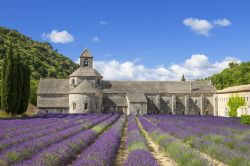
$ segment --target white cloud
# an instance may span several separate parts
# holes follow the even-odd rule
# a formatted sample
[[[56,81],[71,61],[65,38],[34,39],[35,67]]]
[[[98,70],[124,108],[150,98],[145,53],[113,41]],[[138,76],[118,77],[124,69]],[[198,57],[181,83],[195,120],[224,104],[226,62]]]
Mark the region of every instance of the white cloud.
[[[100,22],[99,20],[99,24],[103,26],[108,25],[108,22],[104,21],[101,20]]]
[[[178,64],[174,64],[167,67],[162,65],[149,68],[139,63],[139,61],[128,61],[120,62],[116,60],[106,61],[94,61],[94,65],[95,69],[101,73],[104,77],[104,79],[109,80],[180,80],[183,73],[188,80],[193,80],[207,77],[219,72],[228,67],[228,63],[233,62],[241,63],[239,59],[231,57],[226,57],[223,61],[211,63],[206,55],[200,54],[194,54],[188,59],[184,63]]]
[[[43,32],[42,37],[47,40],[47,39],[54,43],[60,43],[62,44],[72,42],[74,41],[74,36],[65,30],[62,31],[52,30],[51,33],[46,33],[48,34],[44,33]]]
[[[96,36],[92,38],[92,42],[96,43],[100,41],[99,37],[97,36]]]
[[[184,25],[188,26],[197,34],[208,36],[209,35],[209,31],[213,28],[213,25],[209,22],[208,21],[203,19],[188,18],[184,20],[183,23]]]
[[[231,25],[231,21],[227,19],[223,18],[225,19],[219,19],[215,21],[214,20],[214,25],[223,26],[230,26]]]
[[[196,32],[194,33],[200,35],[209,36],[210,34],[209,32],[214,28],[217,26],[224,26],[222,27],[230,26],[231,24],[230,20],[226,19],[227,18],[221,19],[219,19],[212,22],[210,22],[204,19],[190,18],[186,18],[188,19],[183,20],[183,24],[186,26],[190,27],[192,31]]]

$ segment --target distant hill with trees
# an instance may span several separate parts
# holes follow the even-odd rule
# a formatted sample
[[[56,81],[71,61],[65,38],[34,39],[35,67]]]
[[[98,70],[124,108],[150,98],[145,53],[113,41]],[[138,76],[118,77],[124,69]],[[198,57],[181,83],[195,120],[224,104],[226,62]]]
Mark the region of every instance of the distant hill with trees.
[[[12,43],[13,52],[19,52],[20,57],[21,61],[26,61],[29,66],[31,74],[30,101],[32,104],[36,105],[36,98],[37,94],[36,94],[38,83],[40,78],[67,78],[69,74],[71,74],[74,70],[78,68],[79,65],[75,64],[72,60],[65,56],[59,53],[47,42],[43,42],[35,41],[28,37],[18,32],[19,31],[9,29],[4,27],[0,27],[0,73],[3,74],[2,70],[4,58],[6,54],[10,43]],[[1,91],[1,86],[0,89]]]
[[[45,42],[41,42],[35,41],[28,37],[18,32],[19,31],[9,29],[4,27],[0,27],[0,66],[2,66],[3,61],[5,53],[10,42],[13,44],[13,51],[15,52],[17,48],[20,52],[21,60],[26,60],[30,66],[31,74],[31,80],[38,80],[41,78],[67,78],[69,74],[71,74],[79,66],[72,61],[72,60],[65,56],[57,52],[49,43]],[[0,67],[0,72],[2,70]]]

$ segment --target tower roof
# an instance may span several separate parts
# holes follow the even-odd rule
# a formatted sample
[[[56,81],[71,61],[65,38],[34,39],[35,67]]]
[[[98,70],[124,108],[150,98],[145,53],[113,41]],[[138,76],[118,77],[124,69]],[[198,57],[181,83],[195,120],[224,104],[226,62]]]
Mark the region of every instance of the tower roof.
[[[99,72],[92,68],[88,67],[81,67],[79,68],[73,72],[70,76],[71,77],[78,77],[89,76],[102,77],[102,76]]]
[[[88,49],[86,47],[86,50],[85,48],[83,52],[82,52],[80,57],[88,58],[92,58],[93,57]]]
[[[93,85],[93,83],[85,79],[86,80],[84,80],[78,85],[76,87],[70,91],[70,94],[75,94],[90,93],[97,93],[101,91]]]

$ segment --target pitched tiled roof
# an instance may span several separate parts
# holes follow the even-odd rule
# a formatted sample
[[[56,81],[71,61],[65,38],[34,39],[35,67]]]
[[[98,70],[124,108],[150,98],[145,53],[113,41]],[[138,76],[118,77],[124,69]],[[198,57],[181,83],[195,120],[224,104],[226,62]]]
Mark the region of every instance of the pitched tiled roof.
[[[103,100],[103,105],[106,106],[127,106],[127,101],[125,96],[107,96],[109,97],[104,97]]]
[[[192,81],[192,92],[190,89],[190,82],[188,81],[103,81],[104,85],[104,88],[103,92],[106,93],[215,93],[215,90],[216,91],[214,87],[209,85],[210,84],[206,81]]]
[[[74,77],[81,76],[79,77],[84,76],[93,76],[102,77],[102,75],[94,69],[90,67],[81,67],[79,68],[70,75],[70,77]]]
[[[93,57],[88,49],[83,49],[85,50],[81,53],[80,57],[84,57],[89,58]]]
[[[37,94],[39,95],[40,94],[68,94],[69,92],[69,80],[67,79],[43,79],[39,82]]]
[[[147,101],[147,100],[144,94],[140,93],[127,93],[127,97],[129,102],[134,103],[138,103],[136,102],[142,103],[146,103]]]
[[[69,92],[71,93],[69,94],[75,94],[90,93],[96,93],[101,92],[99,91],[101,90],[96,87],[95,86],[93,83],[87,80],[83,80],[82,82]]]
[[[66,98],[65,96],[61,97],[52,97],[54,98],[50,97],[49,98],[45,97],[42,97],[38,96],[37,101],[37,107],[40,108],[68,108],[69,106],[68,104],[69,100],[68,95]]]
[[[235,92],[239,92],[250,91],[250,84],[246,85],[244,85],[229,87],[222,90],[217,90],[217,93],[226,93]]]

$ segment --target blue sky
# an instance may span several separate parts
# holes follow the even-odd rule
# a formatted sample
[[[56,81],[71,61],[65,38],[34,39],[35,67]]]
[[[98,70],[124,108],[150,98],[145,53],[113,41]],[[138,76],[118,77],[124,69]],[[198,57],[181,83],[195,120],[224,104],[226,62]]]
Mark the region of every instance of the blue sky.
[[[23,1],[15,0],[0,0],[1,7],[0,14],[0,25],[15,29],[35,40],[42,41],[48,41],[60,52],[74,60],[76,60],[83,49],[88,47],[97,61],[96,66],[107,78],[112,79],[177,79],[182,74],[187,75],[190,79],[194,79],[207,76],[220,71],[224,68],[229,61],[248,61],[250,50],[250,1],[246,0],[237,1],[221,0],[160,0],[156,1],[150,0],[105,0],[107,1],[87,0],[83,1],[77,0],[73,1],[45,0],[41,1],[27,0]],[[108,73],[113,70],[118,70],[121,77],[111,77]],[[155,78],[148,76],[144,72],[155,72],[160,76]],[[123,76],[126,71],[133,72],[132,76]],[[108,64],[114,67],[106,69],[102,66]],[[131,68],[135,69],[132,71],[128,70]],[[172,72],[176,74],[168,74]]]

